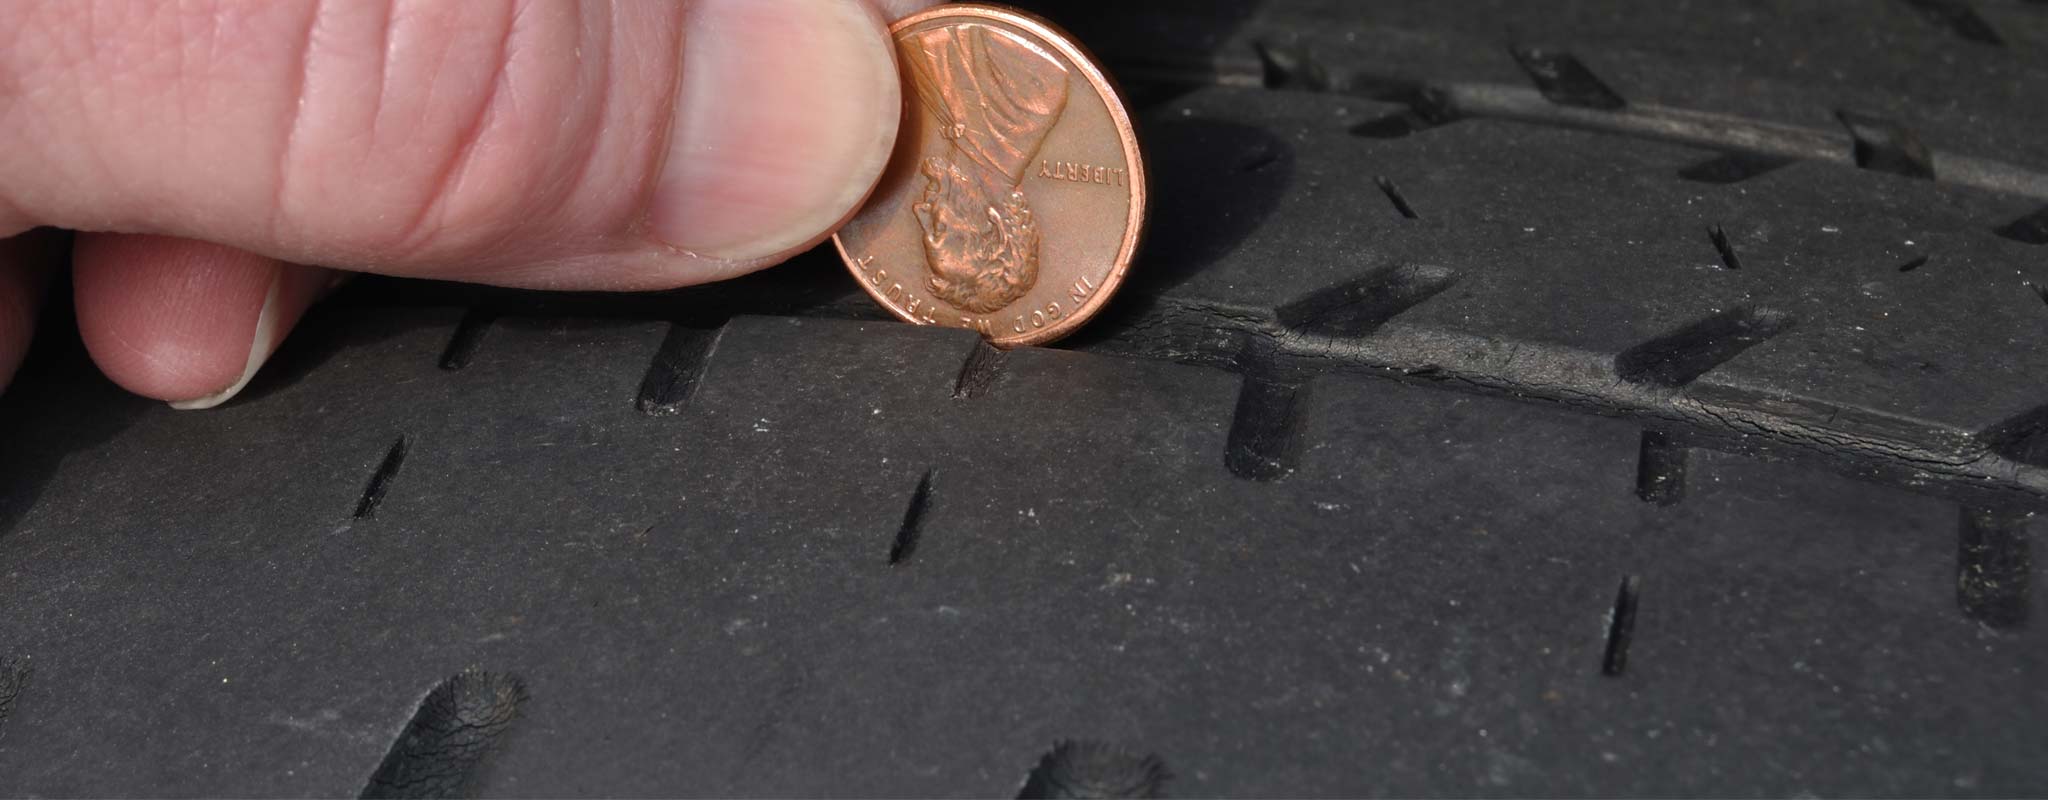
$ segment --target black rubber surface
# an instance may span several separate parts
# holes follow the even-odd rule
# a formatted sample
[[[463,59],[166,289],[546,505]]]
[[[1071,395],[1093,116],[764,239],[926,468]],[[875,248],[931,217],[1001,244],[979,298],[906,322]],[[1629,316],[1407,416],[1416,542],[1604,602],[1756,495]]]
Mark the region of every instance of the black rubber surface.
[[[2048,670],[2029,540],[2048,493],[2048,138],[2048,7],[2027,2],[1404,3],[1280,0],[1257,4],[1041,3],[1105,56],[1139,100],[1155,183],[1155,228],[1133,278],[1105,318],[1056,348],[996,352],[970,334],[883,321],[827,251],[731,284],[648,296],[566,296],[363,280],[311,317],[243,397],[208,413],[180,413],[124,395],[93,374],[57,319],[0,409],[0,793],[53,795],[1546,795],[2032,795],[2048,791]]]

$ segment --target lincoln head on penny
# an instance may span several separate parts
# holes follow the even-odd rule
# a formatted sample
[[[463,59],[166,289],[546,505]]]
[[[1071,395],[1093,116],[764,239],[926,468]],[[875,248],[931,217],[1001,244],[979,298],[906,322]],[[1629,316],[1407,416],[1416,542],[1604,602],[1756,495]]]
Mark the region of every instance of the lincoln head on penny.
[[[938,299],[967,311],[989,313],[1006,307],[1030,291],[1038,277],[1039,228],[1020,185],[1045,138],[1063,113],[1068,97],[1067,71],[1057,59],[1016,35],[985,25],[969,24],[922,31],[898,40],[899,53],[923,108],[936,117],[947,146],[945,154],[928,157],[919,168],[927,182],[921,200],[911,206],[921,228],[928,269],[927,289]]]
[[[866,293],[904,322],[974,329],[995,347],[1039,346],[1068,335],[1102,311],[1130,269],[1146,217],[1145,167],[1135,131],[1121,99],[1096,59],[1049,21],[1013,9],[956,0],[911,15],[890,25],[901,76],[904,117],[892,156],[867,204],[834,235],[835,247]]]

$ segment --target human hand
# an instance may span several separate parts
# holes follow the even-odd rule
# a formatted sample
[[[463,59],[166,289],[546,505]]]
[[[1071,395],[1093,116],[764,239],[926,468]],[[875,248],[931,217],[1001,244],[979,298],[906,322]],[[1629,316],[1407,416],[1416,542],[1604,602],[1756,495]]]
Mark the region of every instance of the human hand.
[[[819,242],[856,210],[885,167],[900,116],[899,85],[885,22],[937,0],[464,0],[197,0],[181,3],[15,0],[0,9],[0,389],[17,368],[57,257],[34,227],[78,230],[70,255],[79,330],[94,360],[116,384],[182,408],[207,408],[234,396],[342,269],[536,288],[622,290],[667,288],[726,278],[776,263]]]

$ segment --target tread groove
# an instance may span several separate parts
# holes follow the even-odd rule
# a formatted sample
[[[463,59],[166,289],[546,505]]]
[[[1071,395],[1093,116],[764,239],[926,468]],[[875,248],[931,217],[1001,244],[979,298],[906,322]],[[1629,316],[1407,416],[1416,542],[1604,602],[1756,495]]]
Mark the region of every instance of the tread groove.
[[[1403,217],[1407,219],[1418,219],[1419,217],[1398,187],[1388,178],[1382,175],[1374,178],[1375,183],[1392,204],[1396,211]]]
[[[442,798],[467,796],[475,789],[488,757],[512,727],[527,696],[523,683],[513,676],[472,670],[460,673],[441,682],[425,696],[360,794],[364,798]]]
[[[1363,337],[1397,316],[1446,290],[1457,282],[1457,274],[1450,270],[1432,265],[1410,265],[1379,271],[1315,291],[1278,309],[1275,317],[1282,326],[1304,333],[1344,337]]]
[[[635,405],[642,413],[658,416],[677,415],[687,405],[698,385],[723,328],[705,329],[671,323],[667,332],[649,364],[640,386]]]
[[[1707,229],[1709,240],[1719,256],[1719,262],[1722,267],[1729,270],[1740,270],[1741,266],[1738,254],[1730,242],[1722,226],[1717,225]]]
[[[1670,388],[1682,387],[1739,355],[1749,348],[1788,330],[1794,322],[1790,316],[1767,309],[1738,308],[1711,316],[1631,348],[1616,357],[1616,369],[1622,379],[1631,383],[1659,385]]]
[[[906,562],[914,555],[921,540],[924,517],[928,508],[936,469],[927,469],[923,474],[911,497],[902,522],[895,535],[886,562],[891,566],[897,566]]]
[[[1517,44],[1509,49],[1517,62],[1547,100],[1558,105],[1607,111],[1621,110],[1627,106],[1626,101],[1603,82],[1571,53]]]
[[[441,370],[458,371],[466,367],[481,345],[482,341],[498,316],[495,312],[473,307],[465,312],[451,336],[438,362]]]
[[[1607,633],[1601,668],[1602,675],[1617,677],[1623,675],[1627,667],[1629,650],[1633,639],[1641,581],[1639,576],[1629,575],[1622,579],[1612,608],[1609,612]]]
[[[1794,158],[1743,152],[1729,152],[1679,169],[1678,175],[1681,179],[1702,183],[1723,185],[1736,183],[1760,176],[1794,163]]]
[[[1245,153],[1235,169],[1240,173],[1252,173],[1261,171],[1280,161],[1282,156],[1280,152],[1274,148],[1262,146]]]
[[[1661,506],[1676,505],[1685,496],[1689,449],[1676,442],[1666,433],[1654,430],[1646,430],[1641,434],[1636,493],[1641,500]]]
[[[1295,89],[1309,91],[1328,91],[1332,86],[1329,74],[1322,63],[1300,48],[1257,41],[1254,46],[1261,64],[1263,85],[1270,89]]]
[[[372,518],[380,506],[392,482],[400,471],[410,447],[410,437],[401,434],[391,445],[368,481],[353,514],[356,519]]]
[[[25,692],[33,674],[32,666],[26,658],[0,658],[0,739],[4,739],[9,721],[21,696]]]
[[[1979,433],[1977,437],[1990,451],[2021,463],[2048,467],[2048,405],[2042,405],[2002,421]]]
[[[1056,798],[1162,798],[1164,786],[1171,776],[1160,757],[1150,754],[1138,756],[1113,743],[1085,740],[1063,740],[1055,744],[1028,773],[1017,796],[1021,800],[1048,800]]]
[[[992,345],[985,339],[976,342],[963,364],[955,382],[953,397],[957,399],[973,399],[986,396],[1001,377],[1007,358],[1005,351]]]
[[[2027,620],[2032,569],[2031,550],[2026,528],[2030,513],[1963,507],[1960,512],[1958,550],[1957,601],[1964,613],[1971,618],[1995,628],[2013,628],[2021,625]]]
[[[2048,245],[2048,206],[2044,206],[2031,213],[1995,229],[1994,232],[2001,237],[2031,245]]]
[[[1836,112],[1837,117],[1853,138],[1852,156],[1859,168],[1930,180],[1935,179],[1932,154],[1920,138],[1897,121],[1844,109]]]
[[[1405,111],[1368,120],[1351,126],[1347,131],[1354,136],[1378,139],[1395,139],[1458,121],[1462,117],[1451,105],[1447,94],[1431,87],[1407,81],[1381,81],[1368,76],[1354,82],[1354,92],[1384,102],[1406,105]]]
[[[1270,481],[1283,476],[1292,469],[1298,398],[1302,394],[1300,384],[1248,373],[1243,380],[1226,440],[1226,466],[1235,476],[1256,481]]]
[[[1405,112],[1381,117],[1356,124],[1349,129],[1350,133],[1356,136],[1375,139],[1395,139],[1404,137],[1438,126],[1418,114]]]
[[[1976,43],[2000,47],[2006,46],[2006,42],[1969,4],[1960,0],[1903,0],[1928,20],[1947,29],[1958,37]]]

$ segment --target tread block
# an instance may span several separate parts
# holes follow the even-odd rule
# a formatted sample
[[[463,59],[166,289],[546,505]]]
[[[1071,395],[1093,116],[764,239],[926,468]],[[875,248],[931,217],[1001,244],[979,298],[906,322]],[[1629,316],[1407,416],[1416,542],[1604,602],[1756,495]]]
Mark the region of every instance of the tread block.
[[[1334,89],[1397,79],[1422,85],[1524,85],[1529,78],[1497,42],[1540,42],[1600,67],[1599,78],[1636,107],[1660,107],[1765,122],[1758,132],[1793,126],[1814,133],[1839,128],[1831,109],[1845,106],[1914,120],[1915,131],[1932,149],[2038,172],[2048,165],[2048,144],[2035,135],[2048,121],[2028,90],[2048,77],[2048,24],[2018,5],[1947,2],[1868,3],[1852,13],[1795,2],[1768,2],[1744,14],[1713,5],[1648,13],[1618,0],[1570,6],[1487,7],[1481,14],[1462,4],[1408,4],[1375,8],[1369,17],[1333,0],[1272,0],[1253,10],[1157,0],[1123,3],[1112,9],[1076,0],[1037,0],[1034,5],[1063,20],[1132,80],[1157,75],[1161,62],[1202,63],[1185,71],[1186,80],[1227,83],[1233,64],[1248,64],[1256,86],[1257,45],[1282,45],[1313,58]],[[1990,38],[2007,40],[2009,47],[1990,46]],[[1845,139],[1838,160],[1850,157]]]
[[[1799,161],[1749,178],[1728,190],[1671,179],[1674,172],[1704,155],[1688,148],[1478,119],[1396,140],[1358,140],[1346,119],[1384,115],[1384,105],[1328,95],[1210,89],[1183,96],[1153,118],[1192,135],[1163,151],[1160,172],[1186,184],[1163,192],[1213,210],[1164,214],[1127,291],[1144,298],[1087,332],[1086,347],[1232,365],[1245,343],[1221,332],[1258,332],[1275,320],[1303,322],[1330,308],[1365,309],[1374,281],[1349,279],[1423,263],[1457,278],[1386,325],[1383,314],[1363,314],[1320,335],[1362,334],[1376,368],[1445,365],[1440,355],[1402,349],[1456,335],[1497,343],[1522,360],[1609,359],[1733,308],[1766,308],[1800,323],[1752,345],[1741,357],[1697,378],[1712,388],[1699,396],[1776,398],[1799,410],[1790,423],[1841,425],[1838,441],[1874,455],[1904,449],[1961,464],[1981,451],[1974,433],[2037,406],[2048,354],[1991,344],[2038,321],[2038,309],[1994,291],[2020,251],[1983,231],[1982,221],[2010,213],[2010,201],[1972,190],[1891,180],[1826,164]],[[1291,142],[1276,166],[1247,176],[1216,166],[1233,143],[1263,140]],[[1399,191],[1426,219],[1388,214],[1372,175],[1404,174]],[[1613,373],[1596,373],[1534,391],[1612,397]],[[1317,363],[1343,366],[1357,351],[1332,346]],[[1211,216],[1223,204],[1237,210],[1229,221]],[[1742,413],[1764,407],[1744,398]]]
[[[342,407],[390,387],[344,377],[385,354],[493,410],[480,415],[424,386],[364,435],[323,443],[284,470],[333,461],[334,486],[218,500],[243,484],[230,469],[125,484],[126,500],[59,488],[40,495],[0,547],[9,582],[0,637],[38,660],[35,703],[19,707],[0,742],[0,789],[105,794],[135,788],[352,794],[423,726],[418,691],[476,663],[522,677],[531,697],[476,704],[487,721],[516,706],[516,733],[492,740],[490,767],[432,771],[484,794],[991,794],[1009,791],[1046,742],[1077,733],[1172,755],[1175,791],[1191,794],[1424,792],[1447,784],[1533,793],[1671,788],[1930,793],[1950,784],[1948,747],[1970,747],[1972,779],[1993,793],[2029,784],[2045,754],[2011,730],[2048,703],[2024,678],[2044,656],[2019,638],[1986,640],[1952,607],[1954,506],[1797,468],[1694,450],[1683,498],[1663,507],[1637,498],[1643,432],[1627,421],[1377,379],[1319,377],[1297,399],[1298,465],[1285,481],[1241,481],[1220,462],[1241,380],[1217,369],[1032,348],[1008,352],[985,394],[956,399],[961,371],[982,349],[973,334],[888,323],[739,317],[724,327],[691,401],[671,416],[645,416],[631,402],[666,325],[539,322],[503,319],[459,373],[437,367],[453,318],[408,338],[341,347],[306,378]],[[375,517],[350,520],[349,510],[396,429],[416,436]],[[1878,770],[1846,758],[1775,768],[1769,753],[1840,751],[1876,732],[1895,750]],[[194,418],[162,411],[114,434],[107,452],[136,457]],[[247,420],[305,410],[301,385],[225,408]],[[1640,576],[1631,629],[1615,576]],[[130,630],[117,639],[74,635],[80,624]],[[179,763],[176,773],[85,765]],[[1126,782],[1141,789],[1155,778],[1141,757]],[[96,478],[119,462],[63,463]]]

